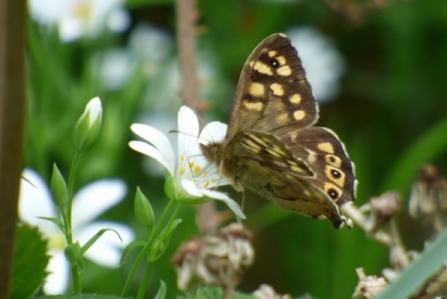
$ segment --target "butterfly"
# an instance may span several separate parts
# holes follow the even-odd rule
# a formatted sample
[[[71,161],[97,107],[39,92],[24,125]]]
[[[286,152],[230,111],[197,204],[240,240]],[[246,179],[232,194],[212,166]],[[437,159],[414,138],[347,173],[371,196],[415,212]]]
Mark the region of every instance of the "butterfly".
[[[334,132],[326,128],[313,126],[318,119],[318,106],[316,102],[297,51],[285,34],[277,33],[266,38],[254,49],[244,66],[240,77],[225,139],[221,142],[203,142],[200,146],[205,157],[214,162],[224,176],[229,178],[236,191],[250,190],[286,209],[315,218],[328,218],[337,229],[344,223],[350,224],[350,220],[341,214],[339,207],[348,202],[354,201],[357,183],[354,164],[350,160],[343,144]]]

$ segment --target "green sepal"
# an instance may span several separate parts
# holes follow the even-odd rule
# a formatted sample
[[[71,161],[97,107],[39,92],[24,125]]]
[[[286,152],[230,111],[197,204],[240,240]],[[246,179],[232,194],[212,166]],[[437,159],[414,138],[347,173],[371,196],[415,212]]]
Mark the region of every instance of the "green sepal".
[[[148,254],[148,262],[152,262],[156,260],[163,254],[166,249],[172,235],[172,234],[176,228],[182,221],[182,219],[176,219],[167,227],[165,227],[158,237],[155,240],[153,245]]]
[[[176,192],[175,187],[175,181],[173,177],[168,173],[170,172],[166,172],[165,175],[165,180],[164,191],[169,200],[177,200]]]
[[[102,121],[102,110],[101,103],[99,98],[94,98],[87,104],[84,112],[79,118],[76,123],[74,127],[73,134],[73,138],[74,144],[76,148],[79,152],[87,151],[94,145],[98,138],[101,129]]]
[[[65,249],[65,255],[70,262],[70,263],[72,267],[77,269],[78,273],[82,272],[84,268],[84,264],[82,256],[82,250],[80,245],[79,242],[77,242],[67,246]]]
[[[68,192],[66,183],[56,164],[53,164],[53,170],[51,178],[51,191],[53,200],[56,205],[60,207],[64,207],[67,204],[68,200]]]
[[[135,199],[134,209],[136,218],[142,225],[150,230],[153,228],[155,219],[154,214],[152,207],[150,203],[143,193],[141,192],[140,188],[137,188]]]

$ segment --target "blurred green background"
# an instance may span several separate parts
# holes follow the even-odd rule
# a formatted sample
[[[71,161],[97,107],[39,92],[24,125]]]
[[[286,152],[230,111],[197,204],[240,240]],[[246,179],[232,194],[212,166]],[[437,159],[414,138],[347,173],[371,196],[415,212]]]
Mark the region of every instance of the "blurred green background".
[[[406,216],[406,200],[417,169],[422,163],[435,163],[445,175],[447,171],[447,83],[447,2],[442,0],[382,1],[384,6],[368,13],[362,13],[371,1],[280,1],[230,0],[222,1],[200,0],[197,7],[197,48],[202,99],[209,103],[210,109],[203,116],[204,121],[215,120],[227,122],[239,74],[249,53],[262,39],[275,32],[287,32],[306,27],[315,29],[331,43],[327,46],[336,50],[342,59],[343,71],[336,75],[337,92],[327,101],[320,104],[320,118],[318,125],[331,128],[340,136],[356,166],[359,183],[357,205],[362,205],[371,197],[392,189],[398,190],[403,195],[403,207],[398,219],[405,246],[419,251],[431,233],[429,226]],[[175,10],[173,1],[156,1],[128,0],[124,7],[130,17],[130,25],[122,33],[112,33],[106,30],[94,36],[85,36],[70,42],[61,42],[58,26],[46,26],[30,17],[28,32],[28,109],[26,141],[26,166],[34,168],[48,181],[53,161],[67,176],[74,151],[71,139],[72,126],[90,98],[100,96],[104,110],[103,129],[98,145],[83,158],[77,180],[79,187],[99,178],[118,177],[127,181],[129,192],[125,201],[101,217],[132,224],[139,238],[146,238],[144,231],[137,224],[133,215],[133,198],[136,186],[140,186],[153,205],[157,216],[166,203],[163,193],[164,178],[154,169],[156,164],[127,147],[127,142],[135,138],[128,129],[133,122],[146,122],[167,132],[176,128],[176,114],[180,105],[178,75],[176,71]],[[256,260],[238,289],[244,292],[253,292],[262,283],[270,284],[279,292],[296,296],[308,293],[317,298],[350,298],[357,281],[356,268],[363,267],[367,274],[380,275],[380,271],[389,265],[388,248],[372,240],[359,228],[335,230],[329,221],[317,221],[283,211],[264,200],[249,196],[246,203],[247,227],[253,231]],[[197,233],[193,209],[185,206],[182,210],[183,222],[174,234],[171,245],[163,258],[156,263],[148,298],[154,296],[161,279],[168,284],[168,299],[177,293],[175,272],[169,261],[179,243]],[[129,258],[121,268],[112,270],[89,263],[82,278],[84,291],[119,294],[134,257]],[[114,68],[118,62],[109,63],[110,53],[123,54],[127,63],[124,68]],[[121,72],[124,79],[115,84],[110,84]],[[344,5],[337,11],[328,3]],[[138,39],[141,28],[148,30]],[[241,199],[241,194],[233,193],[235,199]],[[320,60],[317,51],[312,60]]]

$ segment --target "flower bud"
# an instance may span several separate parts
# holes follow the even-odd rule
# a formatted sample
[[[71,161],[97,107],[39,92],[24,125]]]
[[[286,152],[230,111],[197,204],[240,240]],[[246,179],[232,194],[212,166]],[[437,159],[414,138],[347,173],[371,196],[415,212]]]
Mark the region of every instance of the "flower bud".
[[[62,175],[56,165],[57,164],[53,164],[53,170],[51,178],[51,191],[53,200],[57,206],[62,207],[66,205],[68,201],[68,193],[66,183]]]
[[[144,195],[140,190],[138,187],[137,190],[135,197],[135,206],[134,204],[135,214],[137,219],[141,224],[149,229],[152,229],[154,225],[154,213],[149,201],[147,199]]]
[[[84,112],[77,121],[75,125],[73,133],[73,137],[74,143],[78,151],[85,151],[91,148],[94,144],[98,138],[100,132],[102,119],[102,111],[101,102],[98,96],[89,101],[86,107]]]

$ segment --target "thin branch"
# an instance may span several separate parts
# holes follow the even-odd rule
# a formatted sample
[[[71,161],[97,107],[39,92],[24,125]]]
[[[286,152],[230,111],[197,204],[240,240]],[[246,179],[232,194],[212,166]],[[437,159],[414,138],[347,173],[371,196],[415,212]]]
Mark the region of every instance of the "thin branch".
[[[182,80],[181,85],[181,95],[184,103],[198,113],[202,110],[202,105],[199,97],[197,73],[197,64],[195,52],[196,50],[196,44],[195,40],[196,36],[196,5],[195,0],[176,0],[177,39],[179,59],[181,76]],[[220,222],[219,217],[214,202],[209,202],[197,206],[197,223],[202,233],[214,231]]]
[[[25,93],[26,88],[24,71],[25,45],[26,5],[26,0],[0,0],[0,188],[1,192],[0,203],[0,298],[9,298],[9,288],[11,277],[15,231],[17,223],[17,214],[18,198],[21,174],[23,166],[23,145],[24,127]]]

